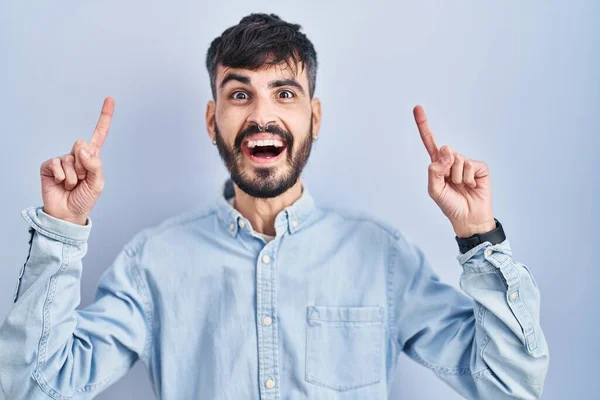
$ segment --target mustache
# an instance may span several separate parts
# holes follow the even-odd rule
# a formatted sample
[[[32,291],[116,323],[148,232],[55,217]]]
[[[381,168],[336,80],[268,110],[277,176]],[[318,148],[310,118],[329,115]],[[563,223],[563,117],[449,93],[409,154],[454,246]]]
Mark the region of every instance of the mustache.
[[[293,142],[293,136],[288,132],[276,125],[268,125],[262,132],[258,125],[252,124],[247,127],[240,132],[237,136],[234,143],[234,147],[238,149],[241,148],[242,142],[250,136],[257,133],[266,132],[273,134],[279,137],[286,143],[287,147],[291,149]]]

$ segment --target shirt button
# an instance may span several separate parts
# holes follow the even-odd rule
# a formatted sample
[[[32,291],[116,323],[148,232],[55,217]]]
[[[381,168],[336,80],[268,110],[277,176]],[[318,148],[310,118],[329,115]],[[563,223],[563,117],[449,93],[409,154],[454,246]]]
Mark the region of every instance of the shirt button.
[[[292,223],[292,227],[296,227],[298,225],[298,221],[294,219],[293,221],[292,219],[291,225]]]
[[[231,223],[229,227],[230,231],[231,231],[233,232],[235,228],[235,227],[234,223]]]
[[[269,264],[271,259],[270,258],[268,255],[264,255],[262,258],[263,263],[265,264]]]
[[[489,257],[489,255],[490,257],[492,253],[492,249],[491,248],[487,248],[485,251],[485,255]]]
[[[510,296],[510,298],[514,301],[516,300],[518,296],[517,292],[512,292]]]
[[[265,381],[265,386],[269,389],[273,388],[275,385],[275,383],[273,379],[270,378]]]
[[[245,225],[244,221],[240,219],[238,222],[239,227],[242,229],[246,226]]]
[[[270,326],[272,322],[272,318],[269,316],[265,316],[263,319],[263,325],[268,326]]]

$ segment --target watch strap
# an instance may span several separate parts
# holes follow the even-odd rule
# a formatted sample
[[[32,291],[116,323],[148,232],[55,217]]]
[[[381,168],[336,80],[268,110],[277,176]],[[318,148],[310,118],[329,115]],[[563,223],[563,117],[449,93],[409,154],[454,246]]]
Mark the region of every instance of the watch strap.
[[[469,237],[465,238],[460,238],[455,236],[459,249],[459,251],[463,254],[480,244],[489,241],[492,245],[500,243],[506,239],[505,233],[501,224],[498,220],[494,218],[496,224],[496,228],[488,232],[473,235]]]

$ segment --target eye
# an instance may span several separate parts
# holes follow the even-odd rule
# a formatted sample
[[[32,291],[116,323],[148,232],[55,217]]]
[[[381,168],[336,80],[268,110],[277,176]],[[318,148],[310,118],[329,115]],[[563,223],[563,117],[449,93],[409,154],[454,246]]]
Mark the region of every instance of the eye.
[[[295,96],[293,92],[289,90],[283,90],[278,93],[279,98],[285,99],[289,99]]]
[[[233,99],[238,100],[245,100],[249,98],[248,94],[246,92],[240,91],[235,91],[229,96]]]

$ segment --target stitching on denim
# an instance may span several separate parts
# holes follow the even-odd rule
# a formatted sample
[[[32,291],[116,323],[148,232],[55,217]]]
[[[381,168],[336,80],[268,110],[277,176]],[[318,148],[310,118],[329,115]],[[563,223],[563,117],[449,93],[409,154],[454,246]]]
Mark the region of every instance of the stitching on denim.
[[[461,265],[463,265],[476,255],[481,249],[485,249],[487,246],[484,245],[491,242],[487,241],[482,243],[481,243],[469,250],[465,253],[463,253],[458,256],[458,260]]]
[[[43,308],[42,327],[42,334],[38,346],[38,356],[37,365],[38,367],[44,364],[46,360],[45,359],[46,346],[48,339],[50,327],[50,306],[54,298],[57,279],[58,275],[64,271],[68,265],[70,254],[70,245],[63,242],[61,252],[62,256],[61,259],[60,268],[50,277],[50,281],[48,285],[48,289],[46,294]]]
[[[388,320],[390,336],[394,342],[399,334],[400,333],[396,330],[395,321],[395,301],[393,289],[394,276],[394,272],[396,264],[397,250],[394,242],[390,237],[390,259],[388,264],[387,283],[387,289],[386,293],[387,297],[388,315]]]
[[[484,337],[482,340],[481,348],[479,350],[480,358],[484,359],[483,358],[485,350],[491,340],[491,338],[487,332],[486,332]]]
[[[477,301],[475,301],[477,305],[477,316],[476,320],[478,321],[482,328],[484,328],[484,319],[487,312],[488,311],[487,308]]]
[[[42,323],[42,334],[38,346],[38,358],[36,368],[33,373],[33,375],[40,388],[50,396],[58,400],[69,400],[70,398],[61,394],[49,386],[43,377],[40,369],[45,363],[46,351],[46,347],[49,335],[50,327],[50,306],[54,298],[58,275],[65,271],[69,263],[70,257],[70,245],[62,242],[60,268],[51,276],[44,303]]]
[[[97,382],[91,383],[75,389],[77,393],[86,392],[93,390],[99,387],[103,386],[114,377],[114,375],[121,369],[118,367],[116,367],[109,373],[107,377]]]
[[[535,335],[533,337],[531,346],[529,346],[527,338],[535,333],[534,327],[533,320],[527,309],[521,300],[521,295],[519,294],[516,300],[511,303],[519,310],[519,313],[515,313],[513,312],[523,331],[524,343],[530,353],[531,353],[533,349],[537,348],[537,341]],[[521,278],[516,268],[515,263],[510,263],[509,268],[513,270],[516,275],[518,283],[515,290],[520,289],[521,285]],[[523,314],[525,321],[522,321],[520,317],[516,314]],[[509,299],[509,305],[511,302]]]
[[[484,353],[488,345],[491,340],[491,338],[487,331],[485,329],[485,318],[489,310],[485,307],[482,304],[478,303],[480,308],[480,324],[485,334],[482,340],[482,342],[479,351],[479,352],[480,357],[483,361]],[[475,372],[474,375],[476,374]]]
[[[274,372],[277,376],[276,385],[280,387],[279,367],[277,354],[278,348],[278,344],[277,331],[276,326],[278,326],[278,315],[273,315],[272,337],[273,343],[272,349],[273,355],[273,365],[275,372]],[[273,310],[277,310],[276,297],[276,275],[277,277],[276,268],[278,264],[278,260],[276,256],[275,259],[271,264],[271,271],[272,269],[271,278],[271,302]],[[281,242],[277,242],[277,247],[274,251],[274,255],[278,253],[280,248]],[[279,389],[275,393],[275,399],[279,399]]]
[[[133,274],[144,301],[144,305],[146,309],[146,312],[144,316],[147,324],[147,328],[148,332],[147,337],[142,354],[146,359],[146,363],[149,365],[151,353],[151,346],[153,339],[153,328],[154,314],[152,300],[147,286],[141,277],[141,274],[137,266],[134,258],[132,258],[132,263],[131,265]]]
[[[49,385],[40,369],[36,369],[32,374],[33,378],[44,392],[56,400],[69,400],[73,398],[73,396],[66,396],[54,389]],[[111,379],[120,368],[115,368],[107,377],[102,380],[98,382],[94,383],[75,389],[76,393],[86,392],[95,389],[104,385]]]
[[[362,212],[358,211],[345,209],[324,207],[320,207],[321,210],[337,215],[347,220],[351,220],[355,222],[364,222],[369,223],[374,225],[385,232],[390,236],[398,240],[402,235],[400,231],[382,220],[372,215],[368,215]]]
[[[49,386],[47,382],[38,368],[36,368],[32,373],[32,377],[36,382],[43,392],[55,400],[69,400],[73,397],[68,397],[61,394]]]
[[[484,369],[479,371],[472,374],[474,381],[477,381],[482,379],[486,377],[487,376],[492,374],[492,370],[490,368],[486,368]]]
[[[314,321],[319,322],[318,326],[329,327],[349,326],[358,327],[365,327],[381,325],[382,321],[381,320],[375,321],[335,321],[320,319],[310,319],[309,322]]]
[[[134,239],[129,243],[133,250],[137,252],[149,240],[159,235],[172,228],[178,228],[195,222],[198,220],[209,217],[215,214],[218,215],[217,211],[212,209],[204,210],[192,209],[170,217],[164,220],[155,226],[149,227],[144,229],[134,236]]]
[[[263,337],[261,325],[260,321],[260,313],[262,310],[262,297],[263,293],[262,280],[262,270],[263,270],[260,266],[255,264],[256,275],[257,289],[256,287],[257,293],[256,297],[257,322],[258,348],[259,358],[258,362],[259,366],[259,379],[264,378],[265,374],[264,366],[264,362],[260,362],[263,357],[264,348],[263,347]],[[259,386],[261,395],[265,395],[263,386],[261,383]]]
[[[368,380],[356,382],[350,385],[333,385],[323,382],[316,380],[312,377],[307,376],[306,379],[309,382],[316,385],[335,390],[340,391],[362,387],[371,385],[377,383],[381,381],[380,377],[376,380],[366,381]]]
[[[39,232],[47,236],[67,244],[76,245],[80,245],[85,243],[87,239],[75,239],[71,238],[55,233],[44,228],[39,225],[31,218],[27,212],[23,212],[22,215],[26,220],[29,223]]]
[[[50,396],[58,400],[69,400],[73,396],[66,396],[50,386],[44,377],[41,368],[45,365],[47,344],[50,333],[51,322],[50,313],[50,307],[55,297],[58,277],[65,272],[69,265],[72,245],[64,243],[62,245],[62,258],[61,265],[58,271],[51,276],[44,306],[43,321],[43,329],[39,344],[38,357],[38,363],[34,371],[33,376],[40,387]],[[87,385],[80,388],[76,389],[77,392],[86,391],[105,384],[114,374],[118,368],[112,371],[108,377],[99,382]]]
[[[333,384],[318,379],[318,375],[311,374],[308,368],[309,363],[307,354],[305,361],[305,380],[311,383],[334,390],[341,391],[371,385],[381,381],[381,373],[380,366],[382,346],[382,342],[383,338],[379,335],[378,335],[374,344],[375,348],[372,354],[373,364],[373,375],[375,378],[366,379],[359,381],[354,381],[350,384]],[[306,346],[306,352],[308,355],[308,348],[312,346],[308,340],[310,327],[307,323]],[[383,325],[376,331],[384,335]],[[313,327],[312,329],[317,329],[317,327]],[[378,324],[382,325],[382,321]]]
[[[413,349],[406,349],[406,353],[412,357],[417,361],[426,367],[436,372],[441,373],[454,375],[458,375],[471,374],[471,369],[468,367],[459,367],[451,368],[438,366],[434,364],[430,363],[425,360]]]

